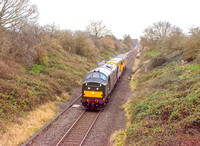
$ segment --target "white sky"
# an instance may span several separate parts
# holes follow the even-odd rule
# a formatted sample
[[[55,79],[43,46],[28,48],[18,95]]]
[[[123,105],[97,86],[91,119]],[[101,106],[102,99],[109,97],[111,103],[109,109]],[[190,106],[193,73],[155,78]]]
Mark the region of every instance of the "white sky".
[[[59,25],[61,29],[69,29],[73,31],[78,30],[85,30],[85,27],[93,20],[97,21],[102,20],[107,27],[111,29],[114,35],[119,38],[123,38],[124,34],[129,34],[133,38],[139,38],[142,34],[145,28],[157,21],[168,21],[174,25],[178,26],[184,30],[184,32],[188,32],[188,28],[195,26],[200,26],[200,0],[97,0],[35,0],[31,0],[38,6],[39,14],[39,23],[42,25],[51,23],[55,23]]]

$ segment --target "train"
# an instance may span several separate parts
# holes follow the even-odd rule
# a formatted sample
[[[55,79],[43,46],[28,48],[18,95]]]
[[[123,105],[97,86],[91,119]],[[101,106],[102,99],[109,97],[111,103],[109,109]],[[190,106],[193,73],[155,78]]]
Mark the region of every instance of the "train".
[[[82,107],[85,110],[102,110],[104,107],[108,102],[111,96],[111,94],[115,87],[117,83],[120,79],[126,68],[127,64],[127,55],[125,54],[121,54],[100,65],[86,74],[84,78],[84,81],[82,85],[82,95],[81,99]]]

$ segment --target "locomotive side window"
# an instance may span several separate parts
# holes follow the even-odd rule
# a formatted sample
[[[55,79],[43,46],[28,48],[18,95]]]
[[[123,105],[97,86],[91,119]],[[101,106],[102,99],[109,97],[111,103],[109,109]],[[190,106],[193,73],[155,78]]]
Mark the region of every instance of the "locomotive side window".
[[[107,80],[107,77],[103,74],[101,72],[100,77],[101,79],[105,81]]]

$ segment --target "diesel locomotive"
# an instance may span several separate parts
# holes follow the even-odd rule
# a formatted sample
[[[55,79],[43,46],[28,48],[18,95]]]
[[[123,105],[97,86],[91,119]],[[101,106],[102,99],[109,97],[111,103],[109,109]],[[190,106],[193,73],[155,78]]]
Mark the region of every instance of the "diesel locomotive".
[[[83,109],[97,110],[101,110],[104,106],[108,102],[112,92],[116,84],[119,80],[123,73],[126,68],[127,62],[127,55],[125,54],[121,54],[113,58],[107,62],[99,66],[91,71],[85,75],[84,81],[82,85],[82,96],[81,101]]]

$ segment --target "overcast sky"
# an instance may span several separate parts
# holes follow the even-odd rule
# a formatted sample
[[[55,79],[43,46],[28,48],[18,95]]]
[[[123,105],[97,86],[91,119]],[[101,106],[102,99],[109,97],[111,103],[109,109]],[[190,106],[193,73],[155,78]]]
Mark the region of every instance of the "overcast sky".
[[[129,34],[133,38],[139,38],[142,34],[145,28],[157,21],[168,21],[174,25],[178,26],[184,30],[184,32],[188,32],[188,28],[200,26],[200,0],[31,0],[38,6],[39,14],[39,23],[42,25],[51,23],[55,23],[59,25],[61,29],[69,29],[73,31],[78,30],[85,30],[85,27],[93,20],[97,21],[102,20],[107,27],[111,29],[114,35],[119,38],[123,38],[124,34]]]

